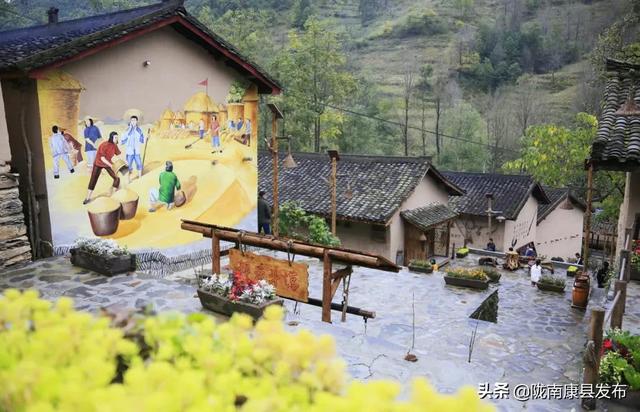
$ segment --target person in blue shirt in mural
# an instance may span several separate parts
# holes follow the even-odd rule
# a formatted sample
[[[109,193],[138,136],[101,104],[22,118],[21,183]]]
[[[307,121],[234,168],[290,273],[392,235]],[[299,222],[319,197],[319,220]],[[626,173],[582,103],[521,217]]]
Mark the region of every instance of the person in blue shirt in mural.
[[[85,122],[84,136],[85,142],[85,152],[87,156],[87,168],[92,169],[96,156],[97,149],[99,145],[98,141],[102,138],[101,133],[98,127],[94,125],[94,121],[92,118],[88,118]]]
[[[141,157],[142,146],[144,143],[144,136],[142,131],[138,125],[138,117],[134,115],[131,116],[129,125],[127,129],[124,133],[121,142],[126,148],[126,159],[129,170],[129,182],[131,182],[132,167],[134,162],[135,162],[138,173],[138,178],[141,176],[143,167]]]

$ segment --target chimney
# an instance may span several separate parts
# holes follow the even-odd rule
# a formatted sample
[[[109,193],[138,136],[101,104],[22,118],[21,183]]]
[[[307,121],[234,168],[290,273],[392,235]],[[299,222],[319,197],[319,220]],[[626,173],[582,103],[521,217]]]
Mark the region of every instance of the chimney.
[[[50,24],[54,24],[58,23],[58,15],[59,9],[55,8],[56,7],[52,7],[47,11],[48,17],[48,23]]]

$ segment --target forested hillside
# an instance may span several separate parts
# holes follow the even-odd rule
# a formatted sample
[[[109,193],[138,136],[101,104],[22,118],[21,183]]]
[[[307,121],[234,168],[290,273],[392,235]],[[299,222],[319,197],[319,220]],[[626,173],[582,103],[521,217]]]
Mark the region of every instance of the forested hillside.
[[[557,159],[538,158],[540,144],[551,130],[565,131],[565,142],[544,156],[573,154],[566,167],[580,167],[581,157],[590,143],[590,137],[582,138],[578,134],[595,132],[593,118],[576,115],[581,112],[597,116],[602,90],[604,57],[638,58],[638,22],[639,0],[224,0],[220,1],[185,0],[186,9],[275,76],[285,86],[285,95],[273,99],[283,108],[286,118],[284,134],[293,136],[292,145],[295,150],[321,150],[333,146],[343,152],[409,155],[430,155],[441,168],[454,170],[530,172],[548,184],[582,186],[581,176],[569,178],[560,173],[553,178],[538,165],[546,161],[558,167]],[[45,21],[47,8],[54,2],[63,19],[148,4],[154,1],[118,0],[60,1],[26,0],[0,2],[0,16],[3,28]],[[620,179],[614,176],[602,184],[610,186]],[[269,127],[261,127],[261,133],[268,133]]]

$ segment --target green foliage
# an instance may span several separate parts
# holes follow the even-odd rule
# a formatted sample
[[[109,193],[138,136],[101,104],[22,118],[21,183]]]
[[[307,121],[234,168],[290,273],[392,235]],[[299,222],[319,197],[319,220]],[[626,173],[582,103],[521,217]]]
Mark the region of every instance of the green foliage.
[[[610,385],[621,384],[624,372],[627,368],[629,366],[627,362],[618,352],[612,351],[608,352],[601,358],[599,370],[599,379],[601,383]]]
[[[227,103],[241,103],[246,90],[246,84],[240,81],[235,80],[231,85],[229,93],[226,98]]]
[[[460,12],[461,16],[465,18],[468,18],[473,10],[475,4],[475,0],[454,0],[454,4],[456,9]]]
[[[482,270],[487,277],[493,282],[497,282],[501,277],[501,275],[497,270],[489,268],[482,268]]]
[[[484,281],[488,281],[489,279],[488,277],[482,269],[457,268],[453,268],[446,271],[448,277],[452,277],[464,279]]]
[[[286,202],[280,206],[279,215],[279,233],[283,236],[310,242],[331,246],[340,246],[340,240],[332,234],[324,218],[314,215],[309,215],[294,202]]]
[[[378,34],[382,37],[390,37],[401,38],[413,36],[425,36],[443,34],[449,32],[449,25],[446,19],[440,16],[430,8],[419,12],[413,11],[406,15],[400,22],[395,25],[389,26],[384,25],[382,32]]]
[[[414,259],[410,261],[410,266],[413,266],[426,269],[430,269],[432,268],[432,264],[429,261],[417,259]]]
[[[312,14],[312,6],[310,0],[294,0],[293,4],[292,15],[292,22],[293,26],[300,29],[304,28],[307,21]]]
[[[543,274],[540,278],[538,283],[544,284],[552,286],[562,287],[564,288],[566,284],[566,283],[564,278],[560,276],[555,276],[547,274]]]
[[[466,171],[484,171],[489,157],[487,147],[482,144],[486,144],[488,139],[486,133],[487,129],[486,124],[481,115],[471,104],[463,102],[445,111],[443,115],[442,128],[442,132],[447,135],[459,137],[466,140],[470,140],[481,144],[475,144],[448,139],[444,140],[443,150],[438,163],[438,167],[445,170]]]

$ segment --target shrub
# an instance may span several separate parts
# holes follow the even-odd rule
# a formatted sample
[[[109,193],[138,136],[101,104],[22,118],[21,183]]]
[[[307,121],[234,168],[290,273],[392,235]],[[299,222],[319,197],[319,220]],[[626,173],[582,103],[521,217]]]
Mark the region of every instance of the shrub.
[[[602,357],[600,362],[599,375],[601,383],[612,385],[615,384],[628,384],[631,390],[640,390],[640,335],[633,335],[628,331],[622,331],[619,329],[614,329],[607,332],[601,350]]]
[[[279,230],[281,235],[304,241],[330,246],[340,246],[340,240],[332,234],[324,218],[313,215],[307,215],[305,211],[293,202],[286,202],[280,207],[279,222]],[[300,232],[306,232],[306,235]]]
[[[552,286],[561,287],[565,288],[565,279],[561,277],[551,275],[547,274],[545,274],[540,277],[538,284],[539,283]]]
[[[493,269],[489,269],[483,268],[481,269],[484,273],[492,282],[496,282],[497,281],[501,278],[501,274],[497,271]]]
[[[488,276],[485,273],[482,269],[474,269],[458,268],[450,269],[446,272],[448,277],[452,277],[465,279],[485,281],[489,280]]]
[[[481,402],[474,387],[463,388],[455,395],[440,395],[421,378],[413,383],[413,396],[407,401],[398,401],[399,385],[391,381],[345,383],[344,363],[335,356],[335,344],[330,336],[317,337],[305,330],[293,334],[283,329],[281,308],[270,307],[253,329],[249,316],[235,314],[228,323],[216,324],[212,318],[202,313],[184,314],[169,313],[154,317],[138,317],[127,332],[109,325],[109,319],[75,311],[71,300],[63,297],[55,304],[39,299],[36,291],[7,290],[0,300],[0,378],[0,410],[136,411],[141,410],[183,411],[218,410],[222,411],[289,410],[368,410],[407,411],[441,410],[452,411],[494,411],[493,405]]]
[[[432,264],[429,261],[416,259],[415,260],[411,260],[410,265],[413,266],[427,269],[431,269],[432,268]]]

